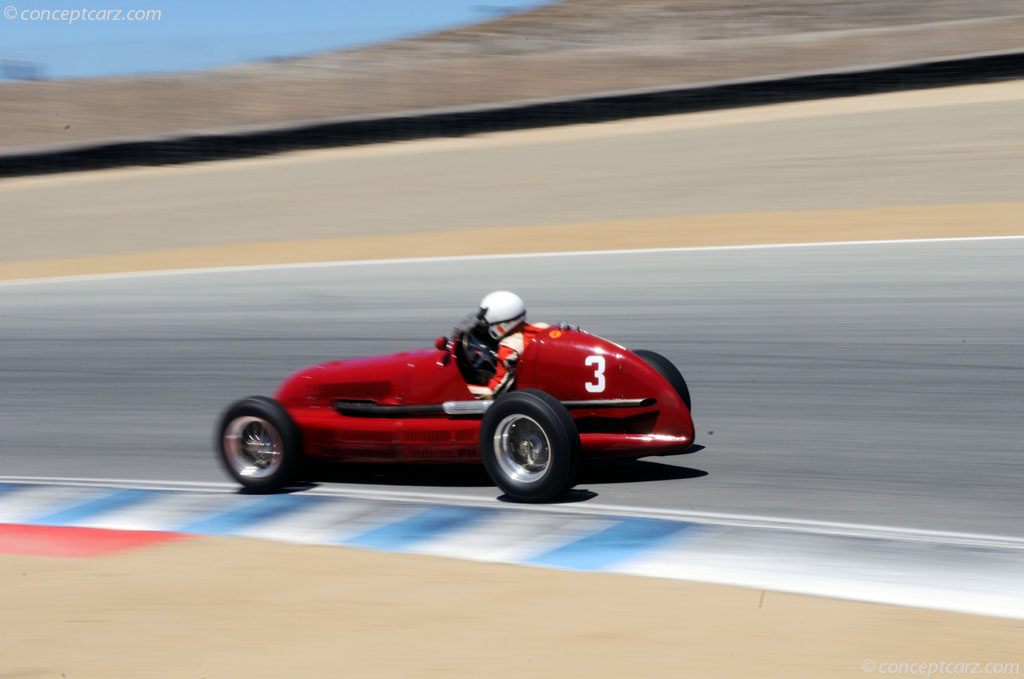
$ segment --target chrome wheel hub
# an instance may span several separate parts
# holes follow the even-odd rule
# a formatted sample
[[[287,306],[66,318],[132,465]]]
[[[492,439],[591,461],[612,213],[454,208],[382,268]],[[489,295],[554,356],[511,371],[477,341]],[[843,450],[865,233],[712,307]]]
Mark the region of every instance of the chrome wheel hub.
[[[272,476],[280,467],[283,459],[284,447],[280,434],[267,420],[252,416],[242,416],[234,419],[225,427],[223,435],[223,449],[228,463],[239,476],[256,479]]]
[[[545,475],[549,468],[551,447],[547,436],[543,429],[535,420],[525,415],[516,414],[507,416],[500,422],[495,431],[493,448],[499,465],[505,475],[518,482],[531,483],[538,481]]]

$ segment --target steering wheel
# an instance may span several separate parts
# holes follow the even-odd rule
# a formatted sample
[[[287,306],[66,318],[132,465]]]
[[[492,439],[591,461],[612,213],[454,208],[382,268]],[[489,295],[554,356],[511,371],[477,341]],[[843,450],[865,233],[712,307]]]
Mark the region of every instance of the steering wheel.
[[[462,356],[467,366],[474,374],[478,383],[485,384],[495,374],[497,367],[497,352],[484,340],[476,336],[472,329],[467,329],[462,333],[461,342]]]

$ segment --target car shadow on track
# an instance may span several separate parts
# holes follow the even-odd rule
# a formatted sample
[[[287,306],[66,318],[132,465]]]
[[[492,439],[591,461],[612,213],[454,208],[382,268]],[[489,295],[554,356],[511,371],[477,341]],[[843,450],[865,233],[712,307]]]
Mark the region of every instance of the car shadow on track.
[[[585,486],[589,484],[609,484],[675,480],[699,478],[708,475],[708,472],[699,469],[643,460],[608,460],[588,462],[583,468],[577,486]],[[576,487],[545,504],[565,504],[585,502],[598,497],[598,493],[585,487]],[[498,499],[504,502],[517,502],[502,494]]]
[[[311,475],[317,482],[328,483],[361,484],[378,486],[461,487],[468,488],[494,486],[482,465],[468,464],[393,464],[359,463],[318,463]]]
[[[482,465],[456,464],[422,464],[410,465],[355,463],[318,463],[311,471],[310,482],[293,487],[290,492],[300,492],[323,483],[357,484],[373,486],[455,488],[485,488],[494,486]],[[691,479],[707,476],[707,472],[699,469],[652,460],[601,460],[584,463],[578,482],[579,486],[606,484],[652,482]],[[598,493],[580,486],[556,499],[556,503],[584,502],[597,497]]]
[[[664,481],[698,478],[709,475],[706,471],[694,468],[645,460],[610,460],[591,462],[584,467],[578,481],[578,485],[595,484],[607,484]]]

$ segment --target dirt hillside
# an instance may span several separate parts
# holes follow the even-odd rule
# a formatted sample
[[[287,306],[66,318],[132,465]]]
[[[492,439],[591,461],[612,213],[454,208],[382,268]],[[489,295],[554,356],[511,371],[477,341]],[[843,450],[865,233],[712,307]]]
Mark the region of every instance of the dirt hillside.
[[[403,111],[711,81],[898,62],[1024,48],[1024,5],[1018,0],[846,0],[569,0],[529,12],[461,29],[365,48],[184,74],[75,80],[0,83],[0,151],[53,146],[74,146],[103,140],[140,138]]]

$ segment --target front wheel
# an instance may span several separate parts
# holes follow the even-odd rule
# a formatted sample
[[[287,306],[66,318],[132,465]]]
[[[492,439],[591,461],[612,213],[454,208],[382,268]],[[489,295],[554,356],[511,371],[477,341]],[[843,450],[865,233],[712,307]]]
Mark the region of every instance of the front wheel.
[[[509,498],[522,502],[544,502],[552,499],[568,490],[575,484],[579,469],[581,454],[579,435],[569,411],[556,399],[543,391],[531,389],[509,392],[498,398],[485,414],[480,431],[480,447],[484,465],[492,480]]]
[[[302,453],[298,430],[288,413],[280,404],[269,398],[254,396],[239,401],[231,405],[221,418],[218,434],[218,447],[221,461],[231,476],[248,490],[261,493],[275,492],[293,481],[299,467]]]
[[[640,349],[633,352],[641,358],[659,373],[677,393],[686,406],[687,410],[692,413],[691,397],[685,380],[680,372],[669,359],[653,351]]]

